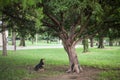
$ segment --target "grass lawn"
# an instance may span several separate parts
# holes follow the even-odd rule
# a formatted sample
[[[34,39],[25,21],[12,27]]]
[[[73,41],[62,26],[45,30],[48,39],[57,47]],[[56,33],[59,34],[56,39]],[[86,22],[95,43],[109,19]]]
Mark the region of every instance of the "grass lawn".
[[[8,51],[8,56],[5,57],[1,55],[2,52],[0,51],[0,80],[21,80],[25,78],[32,78],[36,77],[45,76],[58,75],[64,73],[66,69],[67,70],[69,62],[68,59],[66,52],[65,53],[64,49],[37,49],[33,50],[17,50],[16,52],[12,51]],[[120,78],[120,76],[117,74],[120,74],[120,47],[107,47],[104,49],[90,48],[90,52],[86,53],[82,53],[82,49],[81,48],[77,48],[77,50],[79,61],[82,66],[86,66],[98,68],[103,69],[107,69],[107,71],[105,71],[99,74],[98,80],[119,80]],[[38,63],[41,58],[45,58],[45,62],[46,66],[45,65],[46,71],[38,74],[32,70],[37,63]]]

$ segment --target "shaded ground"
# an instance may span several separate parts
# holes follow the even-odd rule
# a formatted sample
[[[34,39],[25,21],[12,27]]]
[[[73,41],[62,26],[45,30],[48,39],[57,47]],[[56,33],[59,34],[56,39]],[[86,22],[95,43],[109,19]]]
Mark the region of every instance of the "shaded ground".
[[[81,74],[71,73],[64,73],[60,75],[49,77],[45,77],[35,78],[31,80],[95,80],[97,78],[97,74],[101,72],[101,71],[103,71],[98,69],[85,67],[83,72],[79,73]],[[26,80],[27,80],[27,79],[26,78]]]

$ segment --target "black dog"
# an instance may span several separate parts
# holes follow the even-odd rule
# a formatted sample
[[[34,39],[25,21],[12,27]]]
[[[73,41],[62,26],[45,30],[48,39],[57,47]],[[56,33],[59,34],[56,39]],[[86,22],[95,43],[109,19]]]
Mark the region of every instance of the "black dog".
[[[41,59],[39,64],[36,65],[34,69],[36,71],[38,71],[40,69],[44,69],[44,59]]]

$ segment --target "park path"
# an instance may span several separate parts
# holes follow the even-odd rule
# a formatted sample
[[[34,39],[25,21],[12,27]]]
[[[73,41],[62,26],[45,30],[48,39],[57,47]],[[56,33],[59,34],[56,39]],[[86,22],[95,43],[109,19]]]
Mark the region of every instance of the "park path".
[[[22,47],[18,46],[17,45],[16,50],[20,50],[31,49],[41,49],[54,48],[63,48],[63,46],[61,45],[41,45],[39,46],[30,46]],[[7,50],[14,50],[14,46],[8,45],[7,48]],[[0,50],[2,50],[2,47],[0,45]],[[81,46],[77,46],[75,47],[79,47]]]
[[[28,46],[24,47],[18,46],[15,48],[18,50],[31,49],[38,49],[51,48],[63,48],[63,46],[61,45],[42,45],[44,46],[41,45],[39,46]],[[7,50],[14,50],[14,46],[8,45],[7,48]],[[2,50],[2,47],[0,47],[0,50]]]

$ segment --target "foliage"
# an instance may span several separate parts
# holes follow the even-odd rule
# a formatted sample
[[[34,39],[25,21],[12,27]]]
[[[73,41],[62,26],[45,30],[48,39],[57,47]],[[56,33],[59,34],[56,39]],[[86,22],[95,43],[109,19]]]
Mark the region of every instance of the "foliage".
[[[40,28],[41,24],[40,19],[43,17],[42,12],[42,7],[41,9],[37,9],[35,5],[35,2],[40,2],[40,0],[33,0],[35,1],[31,0],[27,1],[28,0],[23,0],[21,1],[17,0],[13,1],[15,0],[11,1],[13,0],[9,1],[11,0],[5,0],[9,2],[8,3],[4,5],[5,4],[1,5],[3,7],[0,9],[0,13],[1,12],[3,13],[5,17],[4,18],[4,22],[8,23],[7,24],[7,29],[8,27],[9,31],[13,31],[17,33],[17,37],[19,36],[25,38],[27,37],[34,38],[34,36],[38,31]],[[4,2],[3,0],[2,2]]]
[[[103,14],[102,20],[103,24],[102,22],[103,25],[101,26],[105,26],[101,29],[104,29],[100,32],[102,33],[98,32],[102,35],[104,34],[106,36],[108,36],[108,37],[113,39],[118,38],[120,37],[119,33],[120,25],[119,27],[120,21],[120,8],[119,3],[120,5],[120,1],[117,0],[111,1],[104,0],[100,2],[102,7],[104,11],[104,16]]]
[[[89,21],[88,16],[95,15],[99,16],[102,15],[102,9],[98,2],[87,0],[74,0],[76,1],[68,0],[61,1],[59,0],[50,1],[46,1],[42,0],[44,1],[42,2],[44,6],[43,7],[44,14],[48,16],[43,19],[45,19],[43,23],[48,24],[46,23],[51,24],[51,25],[46,25],[49,27],[55,30],[57,33],[59,29],[61,31],[59,28],[59,26],[64,26],[65,29],[64,29],[68,34],[72,33],[70,32],[72,27],[73,26],[77,27],[74,29],[76,30],[75,33],[79,33],[80,30],[81,32],[81,27],[86,26],[84,25],[88,25],[87,24],[88,19]],[[55,18],[57,22],[55,23],[52,19],[51,21],[50,16],[54,17],[54,20]],[[82,31],[85,33],[82,34],[86,33],[86,31],[89,31],[87,30]],[[55,27],[50,27],[52,25],[52,26],[53,26]],[[90,32],[87,32],[87,34],[88,33]],[[88,29],[87,27],[86,29]],[[81,35],[80,33],[79,35]],[[78,23],[80,24],[77,24]]]

